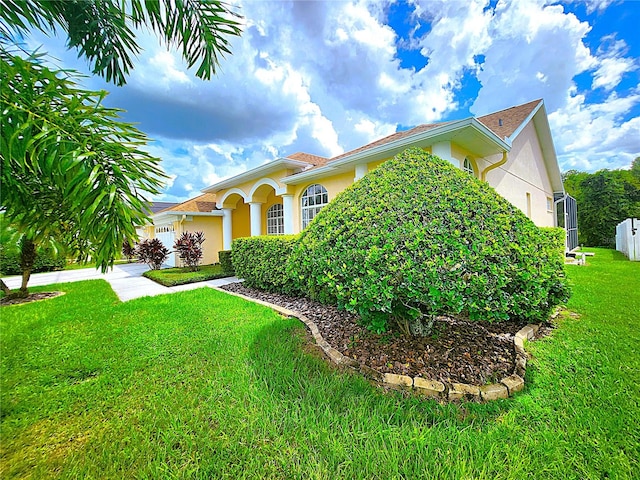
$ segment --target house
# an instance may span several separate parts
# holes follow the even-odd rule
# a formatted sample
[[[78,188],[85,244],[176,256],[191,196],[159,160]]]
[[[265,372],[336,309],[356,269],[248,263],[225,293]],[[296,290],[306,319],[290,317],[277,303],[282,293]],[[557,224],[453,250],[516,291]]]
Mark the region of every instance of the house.
[[[536,100],[484,116],[441,123],[427,124],[396,133],[333,158],[327,158],[305,153],[296,153],[270,162],[205,188],[203,195],[154,214],[154,234],[172,250],[174,236],[184,231],[204,230],[205,234],[205,263],[218,261],[218,251],[230,249],[233,239],[246,236],[292,234],[300,232],[311,222],[315,215],[339,193],[382,163],[409,147],[420,147],[450,162],[457,167],[488,183],[539,226],[549,227],[558,225],[557,214],[559,204],[564,208],[565,194],[543,100]],[[566,224],[561,217],[561,227]]]

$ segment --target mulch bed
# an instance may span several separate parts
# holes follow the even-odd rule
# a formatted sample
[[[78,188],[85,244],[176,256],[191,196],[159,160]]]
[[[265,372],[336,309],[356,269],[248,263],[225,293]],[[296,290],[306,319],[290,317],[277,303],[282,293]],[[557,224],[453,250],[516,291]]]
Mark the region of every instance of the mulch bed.
[[[0,299],[0,305],[4,306],[13,305],[17,305],[21,304],[30,303],[36,301],[44,300],[57,297],[64,294],[64,292],[58,292],[46,292],[32,293],[25,297],[18,297],[14,298],[8,297],[4,297]]]
[[[358,316],[305,298],[267,292],[246,287],[241,282],[220,287],[226,290],[268,302],[301,313],[314,322],[327,342],[344,355],[380,372],[422,377],[433,380],[481,385],[495,382],[513,373],[515,366],[514,334],[527,323],[505,322],[496,323],[482,322],[472,322],[464,319],[438,316],[432,336],[422,338],[405,336],[392,332],[380,335],[371,332],[358,323]],[[546,325],[547,332],[551,325]]]

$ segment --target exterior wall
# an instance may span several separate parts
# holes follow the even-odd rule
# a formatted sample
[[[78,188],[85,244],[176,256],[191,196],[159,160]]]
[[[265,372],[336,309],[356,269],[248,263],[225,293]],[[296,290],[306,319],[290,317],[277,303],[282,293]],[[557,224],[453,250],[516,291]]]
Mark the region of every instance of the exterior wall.
[[[355,171],[349,171],[344,173],[317,180],[310,181],[301,185],[296,185],[294,192],[294,232],[299,233],[302,225],[301,218],[301,197],[305,190],[310,186],[318,183],[327,189],[329,199],[330,203],[340,191],[341,192],[354,182]]]
[[[476,156],[471,152],[467,150],[462,148],[456,144],[452,142],[451,149],[453,159],[458,163],[454,163],[458,168],[463,169],[464,162],[465,158],[469,158],[474,167],[475,173],[476,178],[480,178],[482,171],[490,164],[487,160],[481,157]]]
[[[487,181],[499,193],[531,218],[536,225],[543,227],[554,227],[553,202],[553,190],[543,157],[536,131],[533,123],[529,123],[518,136],[514,142],[505,164],[487,173]],[[500,155],[490,158],[492,162],[500,161]],[[547,199],[551,199],[551,211],[547,207]]]
[[[140,229],[136,229],[140,231],[138,241],[140,241],[144,239],[151,239],[155,238],[155,228],[153,224],[149,225],[146,225]]]
[[[243,237],[247,237],[251,235],[250,210],[249,204],[239,201],[232,214],[232,239]]]
[[[239,184],[233,187],[234,190],[240,190],[243,192],[247,202],[252,201],[249,197],[251,191],[256,184],[260,179],[253,179]],[[287,176],[291,175],[294,171],[287,169],[283,169],[272,173],[264,177],[274,181],[278,186],[282,188],[286,188],[285,184],[281,184],[279,180]],[[222,200],[225,195],[231,188],[225,189],[216,192],[216,198]]]
[[[222,241],[222,221],[221,217],[208,217],[192,217],[192,221],[175,222],[180,224],[180,229],[176,228],[176,240],[183,232],[193,232],[202,231],[205,237],[205,241],[202,246],[203,248],[203,254],[202,264],[207,265],[219,262],[218,253],[223,248]],[[176,258],[177,265],[180,265],[180,259]]]

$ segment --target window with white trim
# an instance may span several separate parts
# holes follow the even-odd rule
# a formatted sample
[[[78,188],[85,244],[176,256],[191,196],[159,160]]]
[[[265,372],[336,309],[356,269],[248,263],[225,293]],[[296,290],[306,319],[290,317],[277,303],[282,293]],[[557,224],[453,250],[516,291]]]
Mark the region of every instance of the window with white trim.
[[[463,162],[463,167],[462,169],[473,176],[475,176],[475,170],[471,161],[468,157],[465,157],[464,161]]]
[[[321,185],[315,184],[308,187],[304,192],[301,199],[302,229],[306,228],[311,221],[323,207],[329,203],[327,190]]]
[[[284,234],[284,212],[282,204],[275,204],[268,208],[266,213],[267,221],[267,235],[280,235]]]

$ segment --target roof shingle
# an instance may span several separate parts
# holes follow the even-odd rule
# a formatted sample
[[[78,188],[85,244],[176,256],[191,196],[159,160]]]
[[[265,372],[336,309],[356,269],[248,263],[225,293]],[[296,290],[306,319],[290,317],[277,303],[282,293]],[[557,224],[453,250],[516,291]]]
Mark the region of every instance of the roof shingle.
[[[538,99],[522,105],[516,106],[487,115],[476,118],[501,138],[506,138],[511,136],[535,108],[542,100]]]
[[[216,195],[212,193],[207,193],[168,208],[161,211],[162,213],[175,211],[178,212],[210,212],[217,209],[215,201],[216,199]]]

